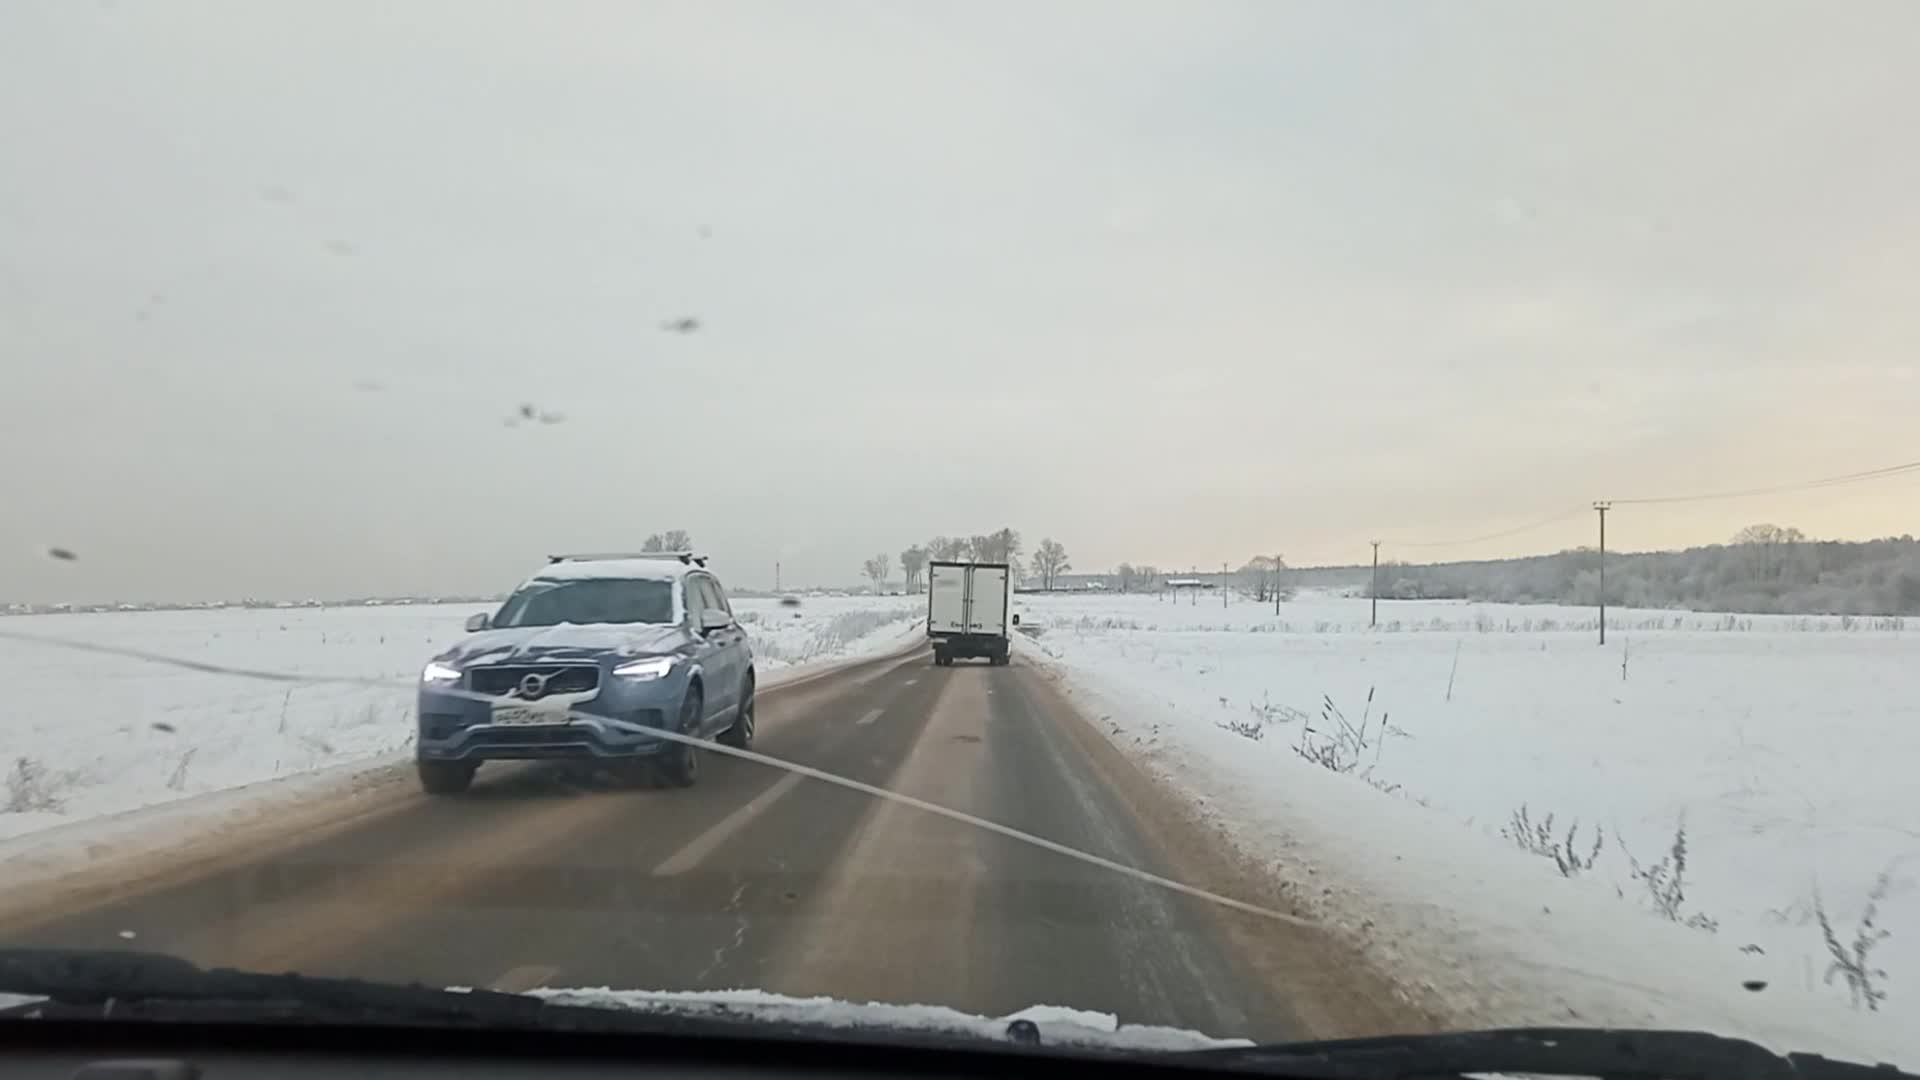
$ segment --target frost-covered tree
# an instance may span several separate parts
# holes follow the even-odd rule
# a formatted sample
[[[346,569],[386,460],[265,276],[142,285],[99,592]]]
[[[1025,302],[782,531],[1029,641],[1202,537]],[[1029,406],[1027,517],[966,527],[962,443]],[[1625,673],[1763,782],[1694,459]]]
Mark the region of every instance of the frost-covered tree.
[[[885,582],[890,566],[889,557],[884,553],[879,553],[866,560],[863,565],[863,573],[871,580],[875,593],[880,592]]]
[[[927,562],[927,552],[917,544],[901,552],[898,557],[905,580],[905,587],[910,593],[918,584]]]
[[[1065,547],[1050,537],[1042,540],[1035,552],[1032,559],[1033,573],[1041,580],[1043,589],[1052,590],[1058,575],[1072,569]]]
[[[648,536],[643,543],[641,551],[648,553],[688,552],[692,550],[692,543],[689,532],[682,529],[674,529],[661,533],[655,533]]]

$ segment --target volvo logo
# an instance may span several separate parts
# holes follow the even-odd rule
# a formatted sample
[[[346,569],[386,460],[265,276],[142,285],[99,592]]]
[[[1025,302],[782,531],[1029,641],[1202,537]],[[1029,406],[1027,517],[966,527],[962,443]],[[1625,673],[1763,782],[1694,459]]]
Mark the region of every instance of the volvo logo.
[[[518,685],[519,696],[526,699],[535,699],[544,694],[549,680],[548,676],[536,673],[529,673],[521,679]]]

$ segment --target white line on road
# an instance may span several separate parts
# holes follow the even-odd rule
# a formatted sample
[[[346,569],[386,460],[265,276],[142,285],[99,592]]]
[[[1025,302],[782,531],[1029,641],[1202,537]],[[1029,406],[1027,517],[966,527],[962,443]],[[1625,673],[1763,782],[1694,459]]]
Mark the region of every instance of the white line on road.
[[[511,969],[489,984],[489,989],[500,992],[511,993],[523,993],[527,991],[549,985],[560,969],[554,966],[534,965],[526,965]]]
[[[918,679],[916,678],[911,678],[905,681],[904,685],[908,686],[917,685]]]
[[[656,866],[652,872],[653,876],[675,876],[695,867],[729,838],[798,784],[804,777],[797,773],[788,773],[764,792],[701,833]]]
[[[870,711],[855,722],[858,725],[870,725],[884,714],[884,709],[877,708]]]

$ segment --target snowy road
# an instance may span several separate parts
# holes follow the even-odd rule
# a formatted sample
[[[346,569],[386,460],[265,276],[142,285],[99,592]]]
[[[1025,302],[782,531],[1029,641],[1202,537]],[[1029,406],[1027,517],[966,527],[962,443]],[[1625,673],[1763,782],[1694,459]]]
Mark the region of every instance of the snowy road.
[[[488,766],[467,798],[432,799],[413,793],[411,776],[393,775],[380,796],[341,808],[338,819],[302,814],[298,832],[118,885],[37,924],[0,919],[8,942],[176,952],[201,963],[509,989],[604,986],[672,990],[752,988],[865,1001],[934,1003],[996,1016],[1039,1002],[1114,1013],[1121,1021],[1173,1025],[1220,1035],[1274,1038],[1405,1025],[1342,981],[1342,964],[1312,932],[1215,907],[961,823],[751,763],[709,755],[699,786],[683,791],[572,784],[548,765]],[[933,667],[922,648],[762,693],[759,750],[985,817],[1087,852],[1231,894],[1247,889],[1161,790],[1110,747],[1031,668]]]

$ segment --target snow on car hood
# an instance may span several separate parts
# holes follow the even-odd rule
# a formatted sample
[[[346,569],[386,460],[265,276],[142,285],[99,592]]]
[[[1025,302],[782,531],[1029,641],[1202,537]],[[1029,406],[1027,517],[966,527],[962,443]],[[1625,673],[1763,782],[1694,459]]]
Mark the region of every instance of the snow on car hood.
[[[537,661],[591,660],[608,653],[626,656],[669,653],[687,642],[689,636],[678,626],[643,624],[562,624],[554,626],[502,628],[474,633],[449,650],[444,657],[462,664]]]
[[[841,1029],[867,1029],[969,1037],[999,1042],[1009,1042],[1007,1028],[1013,1020],[1028,1020],[1038,1028],[1041,1046],[1071,1046],[1149,1052],[1185,1051],[1253,1045],[1249,1040],[1215,1038],[1189,1029],[1120,1023],[1114,1015],[1056,1006],[1036,1005],[1002,1017],[986,1017],[936,1005],[855,1003],[827,997],[799,998],[756,990],[678,992],[574,988],[530,990],[530,994],[558,1004],[621,1009],[694,1018],[746,1020]]]

